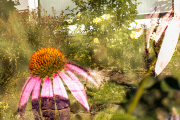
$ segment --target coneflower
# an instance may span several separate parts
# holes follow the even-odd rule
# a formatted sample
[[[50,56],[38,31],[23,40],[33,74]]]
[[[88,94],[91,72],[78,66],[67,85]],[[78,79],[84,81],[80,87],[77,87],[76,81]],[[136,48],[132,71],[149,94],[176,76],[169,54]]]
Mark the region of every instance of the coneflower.
[[[74,96],[78,101],[86,110],[87,111],[89,111],[89,106],[87,101],[87,97],[83,86],[79,80],[75,75],[73,72],[74,72],[83,77],[89,80],[97,87],[98,87],[98,85],[92,77],[88,74],[87,70],[80,66],[75,64],[72,62],[68,62],[62,52],[61,53],[58,49],[52,48],[42,48],[37,51],[31,56],[29,66],[30,73],[31,73],[29,77],[26,81],[22,89],[22,91],[20,97],[18,109],[21,117],[24,118],[25,110],[29,97],[32,91],[32,108],[35,120],[36,119],[42,119],[40,113],[39,103],[41,103],[41,108],[42,114],[45,119],[55,119],[55,102],[57,107],[59,114],[61,120],[66,119],[70,119],[70,111],[68,97],[64,86],[62,81],[62,79]],[[41,82],[43,82],[42,86],[42,90],[41,87]],[[39,98],[40,96],[41,100],[39,102]],[[41,93],[41,95],[38,94]]]

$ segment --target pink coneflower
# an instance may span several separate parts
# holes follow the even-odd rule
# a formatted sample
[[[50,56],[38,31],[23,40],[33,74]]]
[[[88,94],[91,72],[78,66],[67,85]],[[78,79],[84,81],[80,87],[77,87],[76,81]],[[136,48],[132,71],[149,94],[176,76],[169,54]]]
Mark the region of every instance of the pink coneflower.
[[[168,25],[167,30],[166,28],[164,39],[161,46],[158,56],[157,61],[155,67],[155,71],[157,77],[167,65],[170,61],[172,57],[176,47],[178,41],[180,30],[180,16],[175,16],[172,20]]]
[[[94,83],[94,85],[98,87],[97,83],[92,79],[85,69],[80,66],[77,65],[72,62],[68,62],[63,54],[58,50],[54,48],[42,48],[37,51],[31,56],[29,65],[29,69],[31,74],[24,84],[20,97],[20,99],[18,109],[20,114],[22,118],[24,118],[25,110],[29,97],[32,91],[32,108],[35,120],[36,119],[42,119],[40,114],[39,103],[39,96],[41,96],[41,108],[42,114],[45,119],[55,119],[55,102],[57,107],[59,114],[61,120],[64,119],[70,119],[70,111],[68,97],[64,86],[62,82],[62,80],[63,80],[74,96],[78,101],[86,110],[87,111],[89,111],[89,106],[87,102],[87,97],[84,89],[83,86],[79,80],[75,75],[73,72],[77,73],[78,75],[82,76],[87,79]],[[43,80],[42,89],[41,87],[41,83]],[[41,88],[41,95],[39,95],[40,91]],[[51,83],[52,81],[53,85]]]
[[[157,55],[157,60],[155,66],[155,76],[157,76],[160,74],[170,61],[172,57],[175,50],[175,48],[177,44],[179,36],[180,30],[180,16],[176,16],[176,12],[174,17],[172,17],[175,11],[174,10],[170,10],[162,19],[161,22],[157,28],[155,35],[155,46],[156,51],[155,51]],[[146,51],[145,51],[148,56],[149,52],[148,54],[149,44],[149,35],[154,31],[155,25],[153,21],[151,24],[151,27],[146,31],[146,35],[147,35],[145,39],[146,49]],[[147,18],[151,16],[157,18],[159,13],[156,13],[156,12],[151,15],[147,15]]]

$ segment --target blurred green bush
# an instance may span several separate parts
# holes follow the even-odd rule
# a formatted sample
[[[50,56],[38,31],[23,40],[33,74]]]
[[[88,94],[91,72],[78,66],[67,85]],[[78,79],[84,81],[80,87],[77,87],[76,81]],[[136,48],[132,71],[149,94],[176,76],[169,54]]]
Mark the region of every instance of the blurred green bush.
[[[70,42],[71,46],[71,54],[70,58],[86,66],[104,68],[116,66],[118,68],[123,68],[129,66],[129,63],[133,62],[134,68],[135,68],[140,64],[136,64],[137,61],[143,61],[138,59],[143,57],[138,57],[134,58],[134,54],[141,52],[143,48],[143,41],[139,40],[130,40],[129,37],[131,33],[131,29],[129,31],[130,23],[133,22],[138,12],[137,12],[136,8],[139,3],[135,1],[127,0],[126,1],[120,0],[103,0],[97,1],[91,0],[85,1],[71,0],[76,4],[77,8],[70,9],[69,6],[66,10],[72,12],[65,16],[71,20],[70,25],[72,24],[76,25],[76,29],[72,30],[72,36],[74,36],[74,40]],[[82,25],[85,26],[83,30],[81,29]],[[132,61],[129,60],[133,57]]]

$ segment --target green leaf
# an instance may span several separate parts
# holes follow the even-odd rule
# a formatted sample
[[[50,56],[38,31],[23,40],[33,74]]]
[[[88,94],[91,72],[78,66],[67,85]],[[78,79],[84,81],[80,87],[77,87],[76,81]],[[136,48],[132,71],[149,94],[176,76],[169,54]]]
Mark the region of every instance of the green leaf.
[[[180,88],[178,80],[173,77],[167,77],[166,76],[165,81],[169,87],[171,87],[173,89],[180,90]]]
[[[123,114],[125,115],[113,115],[111,119],[109,120],[137,120],[136,117],[133,116],[128,114]]]

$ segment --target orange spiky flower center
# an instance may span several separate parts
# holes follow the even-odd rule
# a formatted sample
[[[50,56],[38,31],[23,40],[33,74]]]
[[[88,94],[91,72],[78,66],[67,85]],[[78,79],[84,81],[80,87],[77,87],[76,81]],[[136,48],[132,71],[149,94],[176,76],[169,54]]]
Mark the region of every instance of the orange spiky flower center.
[[[65,59],[66,59],[64,55],[57,49],[53,48],[42,48],[37,51],[31,56],[29,66],[30,66],[29,69],[31,72],[29,72],[35,76],[40,76],[42,78],[46,76],[47,76],[51,77],[53,73],[57,73],[56,72],[63,69],[65,64]]]

